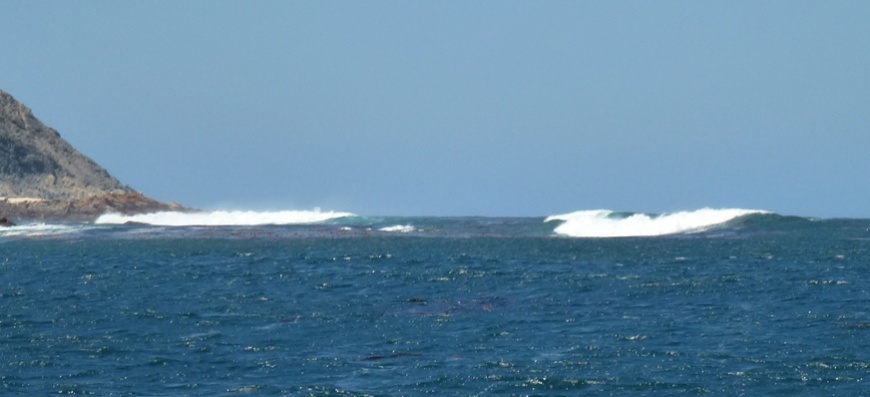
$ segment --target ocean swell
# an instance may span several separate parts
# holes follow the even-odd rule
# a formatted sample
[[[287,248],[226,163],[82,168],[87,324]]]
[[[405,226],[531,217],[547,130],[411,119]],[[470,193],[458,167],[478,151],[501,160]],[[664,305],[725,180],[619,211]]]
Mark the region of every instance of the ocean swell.
[[[244,226],[310,224],[341,218],[355,216],[354,214],[345,212],[323,211],[317,209],[312,211],[276,211],[272,212],[242,211],[185,212],[161,212],[135,215],[107,214],[100,216],[94,223],[101,224],[114,224],[137,223],[161,226]]]
[[[715,226],[745,215],[766,213],[767,211],[742,209],[715,209],[706,208],[698,210],[658,215],[649,215],[640,213],[621,216],[611,210],[593,210],[579,211],[567,214],[550,216],[544,222],[563,221],[554,230],[556,234],[572,237],[621,237],[654,236],[703,231]]]

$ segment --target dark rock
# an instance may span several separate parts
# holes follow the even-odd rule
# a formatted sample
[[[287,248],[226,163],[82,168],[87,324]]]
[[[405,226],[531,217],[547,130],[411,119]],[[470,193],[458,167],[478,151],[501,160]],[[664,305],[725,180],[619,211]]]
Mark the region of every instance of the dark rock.
[[[13,222],[9,221],[6,217],[2,217],[1,219],[0,217],[0,227],[10,227],[15,226],[17,225]]]

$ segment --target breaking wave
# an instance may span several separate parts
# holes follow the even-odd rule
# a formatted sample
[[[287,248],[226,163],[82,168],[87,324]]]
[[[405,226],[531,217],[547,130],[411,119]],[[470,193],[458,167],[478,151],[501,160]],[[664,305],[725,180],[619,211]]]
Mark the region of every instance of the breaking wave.
[[[639,213],[628,214],[605,210],[588,210],[547,217],[544,222],[563,221],[554,230],[556,234],[572,237],[621,237],[654,236],[703,231],[740,217],[752,214],[763,214],[768,212],[759,210],[737,209],[714,209],[707,208],[699,210],[679,212],[659,215],[651,215]]]
[[[309,224],[323,222],[335,219],[355,216],[354,214],[345,212],[323,211],[316,209],[312,211],[277,211],[273,212],[241,211],[186,212],[162,212],[134,215],[106,214],[99,217],[94,223],[101,224],[115,224],[136,223],[160,226],[244,226]]]
[[[416,231],[416,228],[412,225],[395,225],[391,226],[383,227],[377,230],[386,232],[390,232],[409,233]]]

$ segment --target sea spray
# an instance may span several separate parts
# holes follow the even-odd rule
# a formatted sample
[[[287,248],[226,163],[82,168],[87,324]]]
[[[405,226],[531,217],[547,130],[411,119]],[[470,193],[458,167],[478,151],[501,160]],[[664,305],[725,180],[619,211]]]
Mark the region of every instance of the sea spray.
[[[330,220],[355,216],[354,214],[345,212],[323,211],[317,209],[310,211],[278,211],[270,212],[248,211],[179,212],[162,212],[134,215],[106,214],[98,218],[95,223],[100,224],[113,224],[136,223],[160,226],[243,226],[308,224],[322,222]]]
[[[593,210],[579,211],[567,214],[550,216],[544,222],[561,221],[564,222],[554,229],[556,234],[572,237],[615,237],[656,236],[701,231],[745,215],[767,213],[760,210],[736,209],[715,209],[705,208],[699,210],[678,212],[669,214],[655,215],[650,215],[639,213],[621,217],[609,210]]]

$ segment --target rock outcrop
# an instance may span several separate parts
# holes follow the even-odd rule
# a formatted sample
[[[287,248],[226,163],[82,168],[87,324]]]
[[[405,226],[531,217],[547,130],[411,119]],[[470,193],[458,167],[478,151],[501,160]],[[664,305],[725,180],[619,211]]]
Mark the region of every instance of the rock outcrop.
[[[0,213],[7,219],[38,221],[53,221],[84,222],[93,221],[103,214],[108,213],[119,213],[128,215],[164,211],[187,211],[188,209],[177,204],[167,204],[149,198],[138,192],[116,192],[75,199],[33,200],[17,201],[10,199],[0,199]]]
[[[149,198],[122,184],[105,169],[76,150],[53,129],[46,126],[34,117],[31,110],[0,89],[0,217],[18,220],[85,221],[96,219],[100,215],[107,212],[118,212],[127,214],[184,209],[178,205],[163,203]]]

